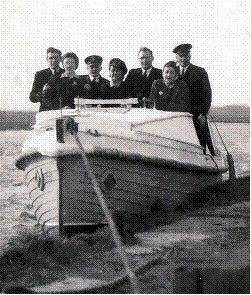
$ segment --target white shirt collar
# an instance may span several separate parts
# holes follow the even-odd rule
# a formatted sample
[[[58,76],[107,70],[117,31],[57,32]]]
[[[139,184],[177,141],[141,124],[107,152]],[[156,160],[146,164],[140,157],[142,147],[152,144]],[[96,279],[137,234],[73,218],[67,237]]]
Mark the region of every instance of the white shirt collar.
[[[117,88],[121,85],[121,81],[120,83],[115,83],[112,81],[110,81],[110,87],[117,87]]]
[[[59,68],[55,69],[57,70],[51,68],[50,69],[53,75],[54,74],[56,74],[54,73],[59,71]]]
[[[152,69],[152,67],[150,68],[147,70],[143,69],[142,67],[142,72],[143,76],[146,70],[146,73],[146,74],[148,78]]]
[[[183,68],[185,73],[186,72],[190,65],[190,64],[186,67],[182,67],[181,65],[177,64],[178,67],[179,65],[180,73],[182,73]]]
[[[91,82],[95,79],[94,78],[93,76],[89,75]],[[99,82],[100,76],[95,77],[97,80],[97,82]]]
[[[70,78],[77,77],[79,76],[75,73],[74,73],[70,76],[65,73],[67,72],[65,72],[61,75],[61,79],[63,77],[69,77]]]

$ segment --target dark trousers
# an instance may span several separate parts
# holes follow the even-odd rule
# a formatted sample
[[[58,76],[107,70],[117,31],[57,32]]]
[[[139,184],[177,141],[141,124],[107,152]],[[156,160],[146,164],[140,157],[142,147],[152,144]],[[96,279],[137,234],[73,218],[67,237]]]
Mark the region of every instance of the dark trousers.
[[[205,154],[206,150],[206,146],[208,146],[208,148],[212,156],[213,155],[214,157],[215,153],[214,148],[213,146],[211,137],[207,121],[206,124],[203,128],[200,124],[197,118],[193,117],[193,120],[196,132],[201,146],[202,146]]]

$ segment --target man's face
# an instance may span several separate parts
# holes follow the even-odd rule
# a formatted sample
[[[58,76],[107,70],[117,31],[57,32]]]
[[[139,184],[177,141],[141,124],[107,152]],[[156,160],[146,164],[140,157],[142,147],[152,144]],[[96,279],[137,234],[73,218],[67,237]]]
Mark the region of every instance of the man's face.
[[[47,55],[47,61],[49,68],[53,69],[57,69],[59,67],[60,59],[61,61],[61,56],[57,53],[55,53],[49,52]]]
[[[140,53],[139,51],[139,56],[138,54],[140,64],[143,69],[147,70],[152,67],[152,63],[154,58],[153,58],[152,54],[148,51],[143,52],[142,50]]]
[[[191,56],[190,53],[177,53],[176,55],[176,59],[180,66],[185,67],[187,67],[190,63]]]
[[[100,75],[100,72],[102,68],[100,64],[88,64],[87,67],[88,74],[94,77],[96,77]]]
[[[177,75],[175,69],[172,67],[166,67],[163,69],[163,73],[162,73],[164,81],[166,85],[172,85],[176,79],[177,77]]]

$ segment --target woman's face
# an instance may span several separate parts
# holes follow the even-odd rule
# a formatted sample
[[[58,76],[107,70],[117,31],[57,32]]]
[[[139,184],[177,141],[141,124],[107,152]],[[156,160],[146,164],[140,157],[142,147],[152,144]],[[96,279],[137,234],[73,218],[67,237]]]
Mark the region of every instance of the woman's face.
[[[63,65],[66,72],[74,72],[76,70],[76,66],[75,59],[70,57],[69,58],[65,58],[63,62]]]
[[[176,70],[172,67],[166,67],[163,69],[163,73],[162,73],[164,81],[166,85],[170,85],[173,84],[177,77]]]
[[[109,75],[112,81],[115,82],[122,81],[124,77],[122,71],[122,70],[115,68],[117,67],[111,66],[109,68]]]

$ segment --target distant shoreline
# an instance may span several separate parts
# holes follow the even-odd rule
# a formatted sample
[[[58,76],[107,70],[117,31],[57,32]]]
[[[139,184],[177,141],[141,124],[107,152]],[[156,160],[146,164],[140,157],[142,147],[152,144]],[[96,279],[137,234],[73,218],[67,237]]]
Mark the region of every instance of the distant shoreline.
[[[250,123],[250,107],[243,105],[228,105],[230,106],[218,107],[212,107],[210,110],[209,120],[211,121],[225,123]],[[0,111],[0,130],[30,130],[35,123],[35,118],[36,112],[30,111]]]

